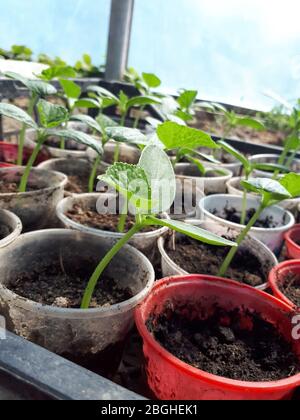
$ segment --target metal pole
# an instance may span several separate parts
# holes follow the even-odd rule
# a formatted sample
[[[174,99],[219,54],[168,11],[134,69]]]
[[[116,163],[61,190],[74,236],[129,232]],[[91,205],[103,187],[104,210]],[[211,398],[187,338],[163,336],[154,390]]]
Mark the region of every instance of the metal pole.
[[[127,66],[129,51],[134,5],[134,0],[111,0],[111,11],[109,35],[107,54],[106,71],[105,78],[109,81],[119,81],[123,79],[123,76]]]

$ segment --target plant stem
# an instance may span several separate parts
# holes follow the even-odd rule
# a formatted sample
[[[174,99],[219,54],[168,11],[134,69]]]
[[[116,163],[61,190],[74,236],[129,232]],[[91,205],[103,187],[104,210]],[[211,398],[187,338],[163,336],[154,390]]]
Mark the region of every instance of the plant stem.
[[[291,155],[287,161],[286,164],[287,168],[290,169],[290,167],[291,167],[296,156],[299,150],[300,149],[296,149]]]
[[[27,126],[24,124],[20,133],[18,145],[18,149],[17,164],[18,166],[22,166],[23,162],[23,154],[24,150],[25,138],[26,134]],[[34,108],[36,101],[36,97],[37,96],[33,95],[30,100],[27,113],[31,116],[33,115]]]
[[[260,207],[258,208],[256,212],[251,219],[245,229],[244,229],[236,240],[238,247],[232,247],[222,265],[219,272],[218,276],[221,277],[225,277],[229,267],[231,264],[241,244],[257,221],[266,207],[266,203],[261,203]]]
[[[242,207],[241,222],[240,222],[243,226],[245,225],[247,209],[247,191],[244,187],[243,196]],[[246,175],[246,181],[250,178],[248,177],[250,176]]]
[[[119,162],[120,150],[120,144],[118,143],[117,142],[114,154],[114,163],[115,163]],[[125,126],[126,116],[126,112],[125,112],[123,113],[122,114],[121,120],[120,122],[120,126],[124,127]]]
[[[120,233],[124,233],[126,220],[128,212],[128,205],[127,200],[126,200],[121,213],[120,212],[120,217],[118,225],[118,232]]]
[[[81,309],[88,309],[90,306],[91,300],[100,277],[112,260],[122,248],[124,246],[128,243],[131,238],[143,228],[143,225],[137,224],[121,239],[120,239],[106,255],[99,264],[91,277],[89,281],[86,289],[84,295],[81,305]]]
[[[100,166],[101,161],[101,157],[99,156],[98,156],[95,161],[93,165],[91,173],[89,178],[88,189],[89,193],[92,193],[94,190],[95,179],[97,175],[97,171],[99,164]]]
[[[45,140],[45,136],[43,132],[42,134],[39,134],[38,138],[37,143],[29,160],[25,169],[23,176],[22,176],[19,188],[19,192],[22,193],[26,192],[27,185],[29,176],[32,168],[35,162],[39,152]]]
[[[140,120],[140,118],[141,120],[140,115],[136,117],[135,120],[133,127],[133,128],[137,129],[139,125]],[[143,112],[145,108],[145,106],[143,106],[142,108],[141,106],[140,112]]]

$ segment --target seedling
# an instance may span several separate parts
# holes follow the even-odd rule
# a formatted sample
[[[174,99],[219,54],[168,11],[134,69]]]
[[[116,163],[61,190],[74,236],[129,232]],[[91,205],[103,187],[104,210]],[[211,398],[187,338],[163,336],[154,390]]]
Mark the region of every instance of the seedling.
[[[253,228],[265,209],[271,206],[278,204],[284,200],[294,198],[300,195],[300,175],[293,173],[285,175],[280,181],[262,178],[252,178],[242,181],[242,186],[248,191],[258,193],[261,197],[260,205],[246,227],[243,230],[236,241],[238,246],[239,247],[247,236],[251,229]],[[219,273],[220,277],[225,277],[228,269],[239,248],[232,248],[224,261]]]
[[[226,240],[197,227],[176,221],[160,219],[156,216],[169,209],[175,199],[176,187],[175,176],[173,168],[169,158],[165,152],[160,148],[156,146],[147,146],[144,150],[138,165],[132,165],[120,163],[115,164],[109,168],[105,175],[99,177],[99,179],[112,187],[123,196],[131,211],[135,216],[135,225],[116,243],[99,264],[90,279],[84,294],[81,306],[82,309],[88,309],[96,287],[101,276],[112,260],[118,253],[130,240],[134,235],[138,233],[144,228],[148,226],[162,226],[184,234],[195,239],[211,245],[222,246],[236,246],[233,242]]]
[[[36,104],[40,98],[45,98],[48,96],[54,95],[58,92],[52,85],[40,80],[31,80],[26,78],[19,74],[12,72],[8,72],[4,74],[7,77],[20,82],[28,89],[30,94],[30,98],[28,107],[27,112],[30,117],[33,117]],[[23,124],[19,137],[18,148],[17,165],[22,167],[23,161],[23,155],[26,133],[27,124]]]
[[[272,172],[281,171],[281,173],[288,173],[289,169],[284,166],[278,164],[262,163],[253,163],[248,160],[247,157],[225,141],[221,140],[222,141],[218,141],[218,145],[221,146],[224,150],[235,158],[242,164],[244,171],[246,182],[252,174],[254,170],[258,170]],[[247,191],[248,190],[244,189],[243,196],[243,201],[241,219],[241,224],[244,225],[246,218],[247,196]]]
[[[184,90],[179,94],[181,95],[177,98],[177,102],[180,108],[176,111],[175,115],[183,120],[183,121],[187,122],[193,120],[195,114],[195,110],[196,102],[198,94],[198,91],[194,90]]]
[[[37,123],[25,112],[21,109],[13,105],[0,103],[0,115],[8,117],[20,122],[36,131],[36,145],[28,162],[21,180],[19,188],[19,192],[22,193],[26,192],[29,176],[33,165],[43,144],[49,136],[56,136],[60,138],[69,138],[78,143],[83,144],[94,149],[99,155],[103,152],[101,144],[92,137],[84,133],[73,130],[66,130],[58,129],[59,126],[67,122],[69,118],[69,114],[66,108],[61,106],[50,103],[42,99],[40,99],[37,105],[37,109],[39,118],[39,123]]]
[[[233,111],[229,111],[227,110],[223,107],[219,108],[223,114],[225,118],[225,123],[223,136],[222,140],[225,140],[229,136],[233,129],[234,129],[240,126],[241,127],[247,127],[257,131],[261,131],[265,130],[265,128],[264,124],[256,119],[248,117],[239,116]]]

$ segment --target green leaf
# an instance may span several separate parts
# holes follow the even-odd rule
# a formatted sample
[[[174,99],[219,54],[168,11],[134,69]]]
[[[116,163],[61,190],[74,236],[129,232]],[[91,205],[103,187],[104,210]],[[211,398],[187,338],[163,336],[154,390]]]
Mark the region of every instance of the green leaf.
[[[86,125],[91,129],[96,131],[101,134],[102,134],[102,129],[98,122],[94,119],[91,117],[87,115],[82,115],[78,114],[80,115],[73,115],[71,118],[71,120],[76,121],[78,121],[85,124]]]
[[[190,114],[181,110],[177,110],[179,111],[176,111],[175,116],[185,122],[188,122],[193,120],[193,116]]]
[[[198,91],[194,90],[187,90],[183,91],[177,100],[182,110],[189,110],[194,103],[197,97],[198,93]]]
[[[193,150],[192,149],[192,153],[200,157],[206,161],[207,161],[215,165],[221,165],[221,162],[214,157],[215,156],[205,154],[205,153],[200,152]]]
[[[62,88],[67,98],[74,99],[78,99],[81,95],[81,89],[79,85],[72,81],[71,80],[61,79],[60,82]]]
[[[101,107],[101,105],[97,100],[90,98],[83,98],[78,100],[74,103],[74,107],[77,108],[96,109]]]
[[[291,173],[285,176],[279,181],[282,186],[289,192],[291,196],[295,198],[300,196],[300,175],[295,173]]]
[[[161,81],[155,74],[149,73],[142,73],[142,76],[144,81],[149,88],[156,88],[160,86],[161,85]]]
[[[39,97],[43,97],[53,95],[55,95],[57,92],[56,88],[50,84],[40,80],[30,80],[16,73],[12,72],[6,72],[5,75],[6,76],[12,79],[17,80],[24,84],[31,93],[34,94]]]
[[[53,66],[49,68],[44,70],[43,70],[40,77],[45,80],[49,81],[58,78],[75,78],[76,76],[76,71],[70,66]]]
[[[236,119],[236,124],[240,126],[245,126],[253,129],[259,131],[263,131],[266,129],[263,123],[255,119],[249,118],[240,118],[240,117]]]
[[[154,145],[152,145],[145,148],[142,153],[139,163],[139,166],[145,171],[151,190],[151,196],[152,206],[151,211],[154,215],[169,210],[174,201],[176,194],[176,180],[174,170],[170,160],[166,153],[160,148]]]
[[[248,180],[242,180],[241,185],[248,191],[257,193],[264,196],[266,193],[271,200],[280,201],[291,198],[291,195],[283,185],[279,182],[271,179],[265,178],[251,178]]]
[[[225,141],[221,141],[223,140],[217,142],[219,146],[221,146],[224,150],[235,158],[239,161],[240,161],[247,173],[250,174],[252,170],[251,164],[245,156],[232,146]]]
[[[211,136],[206,133],[202,131],[187,127],[171,122],[167,122],[160,125],[157,129],[157,134],[159,138],[168,150],[176,149],[181,148],[189,148],[206,147],[214,149],[218,147],[216,143],[212,140]]]
[[[186,156],[189,161],[193,164],[196,165],[201,175],[205,175],[206,171],[206,169],[202,163],[201,163],[199,159],[193,158],[195,157],[189,156],[188,155]]]
[[[117,142],[125,143],[129,143],[139,145],[148,145],[149,142],[148,139],[140,130],[131,128],[123,127],[118,127],[109,127],[105,130],[108,137],[116,141]]]
[[[182,222],[173,220],[169,220],[159,219],[152,216],[146,217],[151,223],[155,225],[167,227],[170,229],[186,235],[194,239],[202,242],[206,244],[218,246],[226,246],[235,247],[238,245],[231,241],[227,240],[201,228]]]
[[[69,114],[66,108],[62,106],[56,105],[41,99],[38,103],[37,106],[38,111],[41,125],[45,128],[54,128],[59,126],[63,123],[68,121],[69,117]]]
[[[299,149],[300,145],[300,137],[296,135],[290,135],[286,140],[286,148],[291,151],[291,150],[295,150]]]
[[[13,105],[4,103],[0,103],[0,115],[13,119],[24,124],[29,127],[36,129],[39,127],[37,125],[34,121],[26,112],[19,108]]]
[[[137,165],[131,165],[124,163],[116,163],[107,170],[106,174],[99,176],[98,179],[112,187],[126,198],[135,208],[140,213],[148,213],[152,205],[150,198],[151,198],[151,190],[146,173],[145,173],[144,169]]]
[[[79,131],[68,129],[64,129],[66,130],[48,130],[47,135],[50,136],[56,136],[61,138],[68,139],[72,140],[80,144],[82,144],[95,150],[99,155],[103,155],[103,150],[101,142],[89,135]]]
[[[86,53],[84,54],[83,55],[83,59],[84,63],[88,65],[89,66],[93,65],[92,64],[92,59],[90,55]]]
[[[102,87],[98,86],[90,85],[92,86],[88,86],[87,89],[88,92],[93,92],[97,94],[101,97],[105,97],[109,98],[114,99],[117,104],[118,100],[118,99],[113,93]]]
[[[290,171],[288,168],[282,165],[269,163],[252,163],[252,168],[257,170],[269,172],[275,172],[279,171],[281,173],[289,173]]]
[[[126,109],[128,110],[133,107],[141,107],[149,105],[160,104],[161,102],[162,101],[158,98],[150,96],[141,96],[137,97],[134,97],[128,100],[126,105]]]
[[[103,114],[100,114],[96,119],[96,120],[100,126],[103,132],[109,127],[118,127],[118,123],[111,118]]]

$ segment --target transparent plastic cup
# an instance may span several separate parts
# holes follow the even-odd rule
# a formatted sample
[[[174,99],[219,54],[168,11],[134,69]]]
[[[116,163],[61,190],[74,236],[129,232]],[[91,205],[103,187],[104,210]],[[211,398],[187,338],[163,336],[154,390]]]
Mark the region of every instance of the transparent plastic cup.
[[[6,210],[0,210],[0,227],[6,231],[7,231],[8,235],[4,238],[0,240],[0,249],[5,247],[9,245],[11,243],[21,234],[22,230],[22,223],[20,219],[14,214],[13,213]]]

